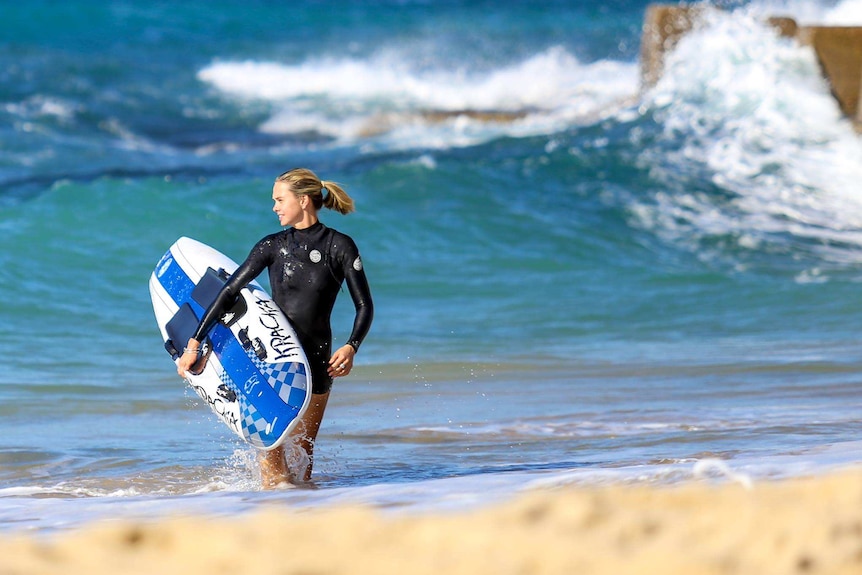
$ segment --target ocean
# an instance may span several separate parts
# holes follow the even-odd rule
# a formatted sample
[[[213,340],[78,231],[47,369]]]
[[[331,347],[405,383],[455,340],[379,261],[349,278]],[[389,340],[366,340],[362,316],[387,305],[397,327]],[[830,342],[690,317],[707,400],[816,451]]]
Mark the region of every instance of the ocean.
[[[0,531],[54,532],[113,517],[150,517],[179,512],[237,515],[270,504],[301,508],[348,502],[406,511],[482,505],[527,489],[602,482],[757,481],[821,472],[859,462],[861,452],[862,141],[839,111],[812,53],[765,26],[766,16],[788,14],[802,23],[862,25],[862,1],[726,2],[678,45],[656,87],[640,90],[639,47],[646,2],[640,0],[471,2],[467,0],[98,2],[98,0],[0,3],[0,358]],[[164,251],[181,235],[196,238],[241,261],[256,240],[278,229],[269,194],[276,175],[300,165],[344,186],[358,204],[355,214],[322,213],[322,221],[356,239],[375,299],[375,321],[351,376],[336,382],[318,442],[312,486],[273,492],[260,491],[254,456],[178,378],[159,337],[147,289],[148,277]],[[345,289],[332,316],[336,343],[348,338],[354,310]]]

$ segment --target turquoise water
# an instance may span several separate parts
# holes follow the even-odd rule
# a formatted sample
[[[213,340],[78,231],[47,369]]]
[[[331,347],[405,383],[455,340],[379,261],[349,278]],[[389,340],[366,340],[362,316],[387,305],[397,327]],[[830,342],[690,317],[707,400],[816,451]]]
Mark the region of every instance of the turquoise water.
[[[505,496],[527,486],[612,480],[665,482],[691,478],[696,461],[716,458],[756,479],[805,473],[858,461],[860,425],[859,283],[862,278],[862,144],[838,110],[811,54],[760,25],[763,15],[790,14],[805,22],[862,23],[862,4],[809,2],[749,3],[710,19],[679,45],[659,86],[641,93],[637,59],[645,3],[319,2],[105,3],[81,1],[3,6],[0,60],[0,314],[7,326],[0,334],[0,415],[0,523],[11,528],[57,529],[102,516],[159,513],[182,509],[236,513],[273,500],[299,506],[354,499],[396,509],[461,505]],[[181,234],[200,239],[240,261],[256,240],[278,228],[269,200],[273,177],[300,164],[344,185],[358,203],[355,215],[323,214],[324,222],[353,236],[361,249],[376,302],[376,320],[351,377],[337,382],[320,438],[314,489],[259,493],[253,457],[177,378],[156,329],[146,285],[160,254]],[[337,341],[349,335],[353,308],[345,292],[333,316]],[[464,110],[503,113],[504,121],[478,119]]]

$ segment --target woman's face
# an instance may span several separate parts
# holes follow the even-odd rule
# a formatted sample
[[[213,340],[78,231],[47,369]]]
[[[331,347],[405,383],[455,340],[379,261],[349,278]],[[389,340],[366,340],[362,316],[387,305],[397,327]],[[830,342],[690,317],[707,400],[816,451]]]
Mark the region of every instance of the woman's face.
[[[294,226],[302,221],[304,214],[300,199],[291,191],[289,185],[284,182],[276,182],[273,187],[272,198],[274,203],[273,210],[278,217],[280,223],[282,227]]]

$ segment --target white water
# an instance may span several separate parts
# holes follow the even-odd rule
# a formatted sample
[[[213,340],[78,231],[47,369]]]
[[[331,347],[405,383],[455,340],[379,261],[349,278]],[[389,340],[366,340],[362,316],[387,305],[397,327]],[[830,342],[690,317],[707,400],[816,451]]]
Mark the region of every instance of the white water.
[[[668,145],[655,146],[640,157],[641,165],[650,170],[656,180],[666,182],[669,189],[631,207],[639,224],[676,243],[690,243],[695,250],[705,238],[728,237],[742,250],[786,249],[788,240],[802,245],[828,263],[842,265],[862,261],[862,195],[857,184],[862,180],[862,142],[838,107],[821,72],[812,50],[778,34],[762,21],[765,14],[776,13],[762,7],[730,13],[714,11],[706,17],[699,28],[686,35],[667,57],[665,72],[657,86],[643,97],[641,112],[652,112],[663,130],[659,139]],[[693,172],[733,197],[720,199],[702,190],[674,189],[679,174]],[[825,280],[817,267],[800,276],[800,281]],[[852,8],[846,2],[834,13],[847,14]],[[854,2],[852,9],[862,17],[862,3]]]
[[[738,482],[747,487],[755,486],[760,481],[823,473],[855,465],[860,444],[851,441],[787,456],[753,456],[737,458],[730,462],[713,459],[693,459],[670,462],[664,465],[600,467],[589,466],[553,471],[505,471],[414,482],[377,484],[358,487],[339,487],[320,490],[295,488],[269,492],[250,492],[246,485],[235,488],[218,485],[195,494],[165,496],[160,494],[140,495],[126,489],[108,494],[80,494],[63,497],[55,493],[40,494],[36,489],[9,488],[0,490],[0,524],[3,530],[13,531],[23,528],[45,534],[76,527],[98,520],[121,517],[125,520],[153,520],[175,515],[223,516],[234,517],[273,505],[287,506],[293,509],[317,508],[327,505],[366,505],[390,512],[435,512],[468,509],[510,499],[528,490],[553,488],[569,485],[598,485],[610,483],[669,484],[683,481]]]
[[[249,101],[264,101],[272,105],[273,115],[259,127],[262,132],[285,134],[313,131],[347,142],[372,136],[388,147],[447,147],[473,144],[504,135],[518,136],[554,132],[578,122],[593,121],[598,115],[617,108],[637,92],[637,64],[608,60],[584,64],[563,48],[554,47],[521,62],[507,63],[492,71],[474,71],[469,68],[423,67],[398,54],[383,52],[368,59],[332,58],[315,58],[295,63],[261,62],[254,61],[214,63],[198,73],[200,79],[213,85],[227,96]],[[487,121],[456,114],[466,110],[510,113],[515,115],[500,121]],[[423,115],[430,112],[455,113],[442,119]]]

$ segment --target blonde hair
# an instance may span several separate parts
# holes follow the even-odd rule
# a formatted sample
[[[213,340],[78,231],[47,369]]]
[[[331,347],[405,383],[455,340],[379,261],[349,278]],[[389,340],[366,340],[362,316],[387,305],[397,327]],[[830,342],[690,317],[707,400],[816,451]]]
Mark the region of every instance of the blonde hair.
[[[338,183],[334,182],[321,180],[314,172],[305,168],[296,168],[283,173],[276,178],[276,182],[282,182],[287,184],[292,192],[298,196],[305,195],[310,197],[316,209],[319,210],[323,207],[334,210],[342,214],[347,214],[353,212],[355,208],[353,199],[348,195]]]

